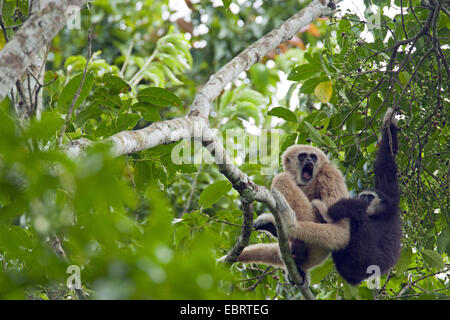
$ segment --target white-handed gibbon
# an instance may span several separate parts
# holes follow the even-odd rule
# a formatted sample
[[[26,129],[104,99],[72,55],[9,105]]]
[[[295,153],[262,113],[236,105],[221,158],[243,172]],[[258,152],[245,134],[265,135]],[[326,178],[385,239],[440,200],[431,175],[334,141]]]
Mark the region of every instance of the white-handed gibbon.
[[[282,215],[282,223],[288,225],[288,233],[290,237],[311,245],[319,245],[332,250],[332,255],[337,271],[349,284],[356,285],[373,274],[367,269],[372,266],[378,267],[382,274],[388,271],[396,262],[400,254],[401,236],[401,223],[399,205],[400,196],[395,158],[398,149],[397,124],[393,114],[393,110],[389,108],[386,113],[383,122],[383,131],[374,166],[375,176],[375,188],[362,191],[354,199],[343,199],[328,207],[318,200],[313,200],[313,205],[320,213],[328,223],[324,224],[316,224],[316,228],[312,228],[312,223],[298,223],[294,216]],[[348,229],[344,234],[350,236],[346,242],[336,241],[335,226],[349,220]],[[320,232],[321,238],[315,233]]]
[[[311,235],[317,234],[318,238],[323,236],[320,230],[315,230],[316,226],[321,227],[325,222],[320,215],[315,213],[311,204],[311,200],[318,199],[326,206],[330,206],[339,200],[350,197],[342,174],[328,159],[326,155],[319,149],[308,145],[295,145],[288,148],[282,156],[284,173],[279,174],[273,179],[272,187],[278,190],[284,197],[289,205],[295,211],[295,222],[299,224],[303,223],[312,224]],[[323,262],[331,252],[328,246],[323,246],[317,241],[306,243],[294,237],[290,237],[291,252],[296,263],[299,271],[306,281],[305,272]],[[247,246],[238,257],[237,261],[245,263],[260,263],[275,266],[284,267],[280,254],[278,243],[265,243]],[[255,230],[267,230],[276,236],[275,223],[272,214],[262,214],[255,220],[254,225]],[[334,223],[332,228],[336,229],[334,243],[347,243],[349,238],[349,226],[347,220]]]

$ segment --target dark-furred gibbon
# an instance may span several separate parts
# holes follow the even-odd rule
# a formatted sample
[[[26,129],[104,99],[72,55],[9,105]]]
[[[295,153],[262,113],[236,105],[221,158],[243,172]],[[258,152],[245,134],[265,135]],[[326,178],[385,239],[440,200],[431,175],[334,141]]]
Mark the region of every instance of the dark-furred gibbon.
[[[332,250],[332,255],[337,271],[350,285],[356,285],[371,276],[373,267],[378,267],[381,274],[385,273],[394,266],[400,254],[401,236],[401,223],[399,205],[400,195],[397,176],[397,167],[394,159],[398,149],[397,126],[392,109],[388,108],[383,121],[383,131],[375,162],[375,188],[362,191],[354,199],[343,199],[328,207],[318,200],[314,200],[312,204],[328,223],[315,225],[321,228],[321,238],[312,232],[313,229],[305,225],[298,224],[293,217],[286,214],[282,216],[282,223],[288,225],[288,233],[290,237],[311,245],[316,244]],[[336,243],[336,238],[334,225],[339,224],[344,220],[350,220],[349,231],[350,236],[347,242]]]
[[[294,221],[298,224],[312,224],[311,235],[321,237],[322,231],[313,229],[322,227],[325,222],[320,215],[315,213],[311,204],[311,200],[318,199],[327,207],[342,199],[348,198],[349,194],[342,174],[328,159],[326,155],[319,149],[308,145],[295,145],[288,148],[282,156],[283,161],[284,173],[279,174],[273,179],[272,186],[282,194],[295,213]],[[291,252],[301,274],[306,280],[304,272],[323,262],[330,253],[330,247],[321,245],[317,240],[306,243],[295,238],[290,236]],[[275,266],[284,267],[277,242],[251,245],[245,248],[236,260],[245,263],[260,263]],[[332,228],[336,229],[334,242],[337,246],[341,243],[347,243],[349,238],[349,223],[345,219],[333,224]],[[262,214],[254,221],[254,229],[259,230],[267,230],[276,236],[274,217],[270,214]]]

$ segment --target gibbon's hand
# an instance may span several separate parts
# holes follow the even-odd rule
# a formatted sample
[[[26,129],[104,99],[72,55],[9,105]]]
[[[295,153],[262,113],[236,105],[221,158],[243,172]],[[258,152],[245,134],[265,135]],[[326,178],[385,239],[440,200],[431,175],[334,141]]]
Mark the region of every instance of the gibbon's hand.
[[[383,121],[383,127],[385,127],[389,125],[397,125],[397,120],[396,120],[393,108],[389,107],[386,112]]]
[[[286,279],[290,284],[298,287],[302,289],[306,289],[309,287],[310,283],[310,277],[309,272],[307,273],[302,270],[299,268],[297,268],[298,271],[303,281],[300,285],[297,286],[292,280],[289,275],[290,274],[286,272]]]
[[[256,230],[266,231],[270,233],[275,237],[277,237],[277,233],[276,229],[275,222],[273,215],[269,213],[264,213],[260,215],[259,215],[257,219],[254,221],[253,225],[253,229]]]
[[[286,200],[283,196],[276,188],[272,188],[271,192],[276,202],[276,206],[279,213],[280,213],[280,217],[283,227],[286,228],[287,232],[288,232],[288,236],[292,236],[293,230],[295,227],[297,223],[295,213],[290,207]]]
[[[328,209],[326,205],[321,200],[315,199],[311,201],[311,204],[315,213],[319,214],[323,219],[327,223],[332,223],[333,221],[333,219],[332,218],[328,216]]]

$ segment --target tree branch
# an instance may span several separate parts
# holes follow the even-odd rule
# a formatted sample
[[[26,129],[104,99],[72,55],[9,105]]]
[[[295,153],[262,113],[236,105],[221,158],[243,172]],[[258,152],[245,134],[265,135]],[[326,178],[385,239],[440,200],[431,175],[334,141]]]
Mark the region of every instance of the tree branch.
[[[295,284],[300,286],[303,282],[291,254],[286,230],[282,225],[280,215],[285,211],[292,210],[286,202],[283,196],[277,192],[275,196],[264,187],[256,184],[230,160],[223,145],[217,139],[209,127],[208,118],[212,101],[219,95],[226,85],[235,79],[240,73],[248,68],[281,43],[292,37],[301,29],[322,15],[330,14],[335,7],[336,2],[332,0],[313,0],[309,5],[275,29],[249,47],[214,74],[196,94],[188,117],[156,122],[141,130],[120,132],[105,140],[112,144],[112,153],[117,156],[128,154],[151,148],[158,145],[172,143],[180,140],[193,138],[201,141],[214,157],[220,171],[240,194],[243,200],[244,212],[249,215],[252,211],[250,205],[253,200],[265,203],[275,217],[281,254],[290,278]],[[70,142],[64,149],[70,156],[75,157],[92,143],[85,139]],[[313,295],[309,289],[301,289],[305,299],[314,299]],[[235,253],[239,251],[243,242],[236,245]],[[248,234],[248,226],[243,229],[243,233]],[[240,235],[243,241],[246,236]],[[277,206],[283,204],[282,209]]]
[[[310,4],[279,26],[248,47],[224,66],[208,80],[196,95],[191,108],[191,112],[198,112],[203,116],[208,117],[211,103],[217,97],[227,84],[234,80],[237,76],[255,63],[279,45],[291,38],[317,18],[323,15],[330,14],[335,7],[338,1],[330,0],[313,0]]]
[[[33,63],[33,57],[41,51],[56,35],[63,27],[67,21],[65,14],[67,8],[72,5],[78,6],[82,6],[88,2],[88,0],[61,0],[59,1],[50,1],[46,7],[29,18],[19,30],[5,46],[0,52],[0,102],[4,99],[29,66]]]
[[[227,255],[224,261],[227,263],[233,263],[237,261],[237,258],[241,253],[245,247],[249,244],[249,240],[252,230],[253,216],[254,212],[252,203],[243,197],[241,200],[243,214],[243,223],[241,233],[235,245],[231,251]]]

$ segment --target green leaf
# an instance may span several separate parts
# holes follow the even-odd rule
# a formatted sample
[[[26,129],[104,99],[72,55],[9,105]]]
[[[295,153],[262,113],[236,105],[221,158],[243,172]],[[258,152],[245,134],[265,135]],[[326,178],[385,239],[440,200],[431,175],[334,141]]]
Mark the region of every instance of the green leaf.
[[[85,57],[80,55],[76,55],[78,56],[71,56],[67,58],[64,64],[64,68],[69,69],[70,69],[71,72],[84,70],[86,63],[87,62]]]
[[[331,140],[331,138],[325,135],[323,137],[325,143],[329,148],[333,149],[337,149],[337,147],[333,140]]]
[[[182,102],[176,95],[169,91],[165,89],[157,87],[151,87],[143,90],[139,93],[137,99],[141,102],[149,103],[160,107],[175,106],[182,108],[183,106]]]
[[[318,84],[324,81],[328,81],[328,77],[324,76],[320,76],[318,77],[312,78],[305,81],[301,86],[299,91],[301,92],[299,93],[311,94],[315,91],[314,90]]]
[[[425,262],[431,266],[433,268],[440,270],[444,268],[444,264],[442,256],[437,252],[433,250],[429,250],[425,249],[422,252],[422,256]]]
[[[404,71],[403,71],[399,73],[399,78],[400,82],[404,85],[408,82],[411,77],[411,76],[408,72]]]
[[[297,133],[293,133],[293,134],[287,136],[283,142],[282,146],[281,147],[280,152],[281,154],[290,146],[294,144],[298,136]]]
[[[103,110],[96,105],[90,105],[85,108],[82,109],[77,115],[75,119],[75,123],[76,123],[78,127],[82,127],[88,120],[92,119],[96,119],[102,115],[103,114]]]
[[[161,119],[160,115],[156,107],[155,107],[150,104],[142,102],[137,102],[131,106],[131,109],[140,113],[140,114],[145,120],[153,122],[160,121]]]
[[[358,287],[352,286],[350,285],[346,282],[345,281],[343,287],[342,285],[342,290],[344,297],[346,300],[355,299],[358,297],[359,292]]]
[[[311,282],[312,284],[316,284],[318,283],[324,278],[333,270],[333,263],[331,259],[327,259],[324,263],[319,266],[315,268],[311,271]]]
[[[81,83],[83,76],[82,72],[70,80],[63,89],[58,101],[58,105],[65,114],[69,109]],[[79,95],[76,103],[74,109],[78,107],[86,98],[91,90],[93,83],[94,77],[92,73],[87,73]]]
[[[445,253],[450,256],[450,226],[447,225],[442,231],[438,237],[437,242],[437,251],[441,254]]]
[[[47,141],[55,137],[55,133],[59,130],[61,126],[63,121],[57,113],[47,111],[43,111],[40,122],[35,119],[31,121],[27,131],[27,135],[31,138],[48,139]]]
[[[240,102],[237,106],[236,115],[246,120],[247,120],[251,117],[254,119],[256,124],[259,124],[260,119],[260,115],[259,111],[257,107],[251,103]]]
[[[121,109],[122,107],[122,101],[118,94],[114,95],[113,95],[108,92],[108,90],[103,87],[100,87],[94,91],[94,103],[102,105],[104,107],[111,107]]]
[[[119,77],[107,74],[102,79],[103,85],[108,89],[110,93],[114,95],[127,92],[131,89],[129,85],[122,79]]]
[[[61,80],[58,74],[54,72],[48,70],[45,74],[44,78],[44,82],[46,85],[43,89],[48,93],[51,98],[59,92]]]
[[[310,136],[309,136],[314,143],[318,145],[319,145],[323,144],[323,140],[321,135],[319,131],[314,128],[308,121],[303,121],[303,123],[310,134]]]
[[[400,256],[397,263],[395,267],[396,271],[400,273],[405,272],[408,268],[411,261],[411,259],[413,255],[411,248],[407,247],[403,247]]]
[[[132,114],[120,114],[117,118],[115,122],[115,132],[118,132],[130,129],[136,124],[140,117],[136,114],[134,113],[130,113]]]
[[[288,77],[288,80],[294,81],[305,80],[314,76],[314,75],[322,70],[320,65],[312,64],[304,64],[306,65],[301,65],[297,67],[292,70]]]
[[[293,112],[286,108],[282,107],[275,107],[268,112],[267,115],[274,116],[281,118],[289,122],[292,122],[297,123],[297,116]]]
[[[266,89],[269,84],[269,78],[270,74],[269,70],[266,66],[265,64],[260,63],[256,63],[250,68],[249,72],[250,78],[254,86],[257,90],[261,92],[265,92]]]
[[[322,69],[321,62],[321,57],[319,53],[310,54],[308,51],[304,56],[307,61],[308,61],[312,68],[321,70]]]
[[[223,3],[224,7],[228,9],[231,3],[231,0],[223,0]]]
[[[204,208],[207,208],[217,201],[218,201],[221,196],[226,194],[231,188],[232,187],[229,181],[225,180],[221,181],[219,181],[212,184],[205,188],[200,195],[198,203]]]
[[[315,88],[314,91],[315,96],[323,103],[328,103],[330,100],[332,95],[333,89],[331,81],[320,82]]]

